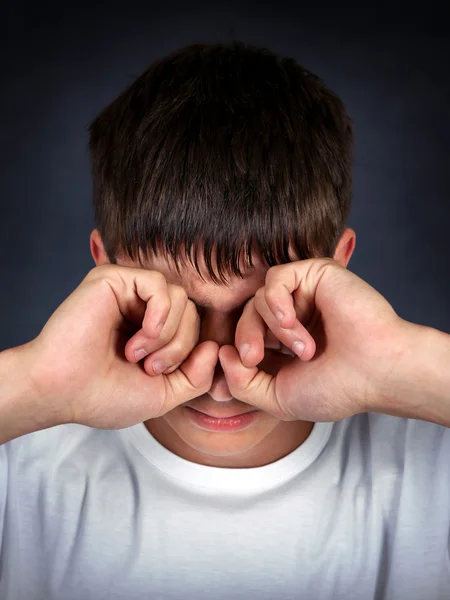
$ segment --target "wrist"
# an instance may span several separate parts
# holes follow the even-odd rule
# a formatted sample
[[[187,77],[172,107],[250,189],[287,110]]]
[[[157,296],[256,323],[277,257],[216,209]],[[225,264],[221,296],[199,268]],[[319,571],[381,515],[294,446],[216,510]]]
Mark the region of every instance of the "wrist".
[[[429,327],[401,320],[397,334],[393,339],[388,375],[384,379],[381,391],[372,412],[378,412],[406,418],[420,419],[450,426],[450,335]]]
[[[32,374],[35,360],[32,350],[32,341],[26,344],[0,352],[0,444],[23,435],[60,424],[64,422],[60,413],[50,395]]]

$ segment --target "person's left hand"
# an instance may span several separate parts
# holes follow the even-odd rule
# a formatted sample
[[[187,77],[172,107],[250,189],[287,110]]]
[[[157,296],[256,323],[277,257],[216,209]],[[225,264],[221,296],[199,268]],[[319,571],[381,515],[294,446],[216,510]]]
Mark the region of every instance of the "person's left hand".
[[[332,259],[310,259],[272,267],[267,271],[265,284],[247,304],[236,329],[235,346],[227,345],[220,348],[219,357],[230,391],[235,398],[268,412],[283,420],[334,421],[372,410],[378,402],[389,397],[393,374],[397,364],[403,360],[408,343],[409,323],[400,318],[386,299],[367,283]],[[264,341],[268,333],[302,358],[292,358],[274,376],[257,368],[264,356]],[[295,342],[303,342],[305,346],[303,353],[295,348]]]

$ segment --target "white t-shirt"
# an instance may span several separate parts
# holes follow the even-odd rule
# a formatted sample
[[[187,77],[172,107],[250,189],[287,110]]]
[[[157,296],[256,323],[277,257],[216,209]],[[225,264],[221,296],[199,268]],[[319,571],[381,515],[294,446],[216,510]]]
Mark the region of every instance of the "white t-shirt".
[[[267,466],[242,470],[203,466],[186,461],[161,446],[141,424],[123,430],[107,431],[76,425],[65,425],[27,435],[0,447],[0,600],[254,600],[338,600],[433,600],[450,599],[450,429],[426,422],[373,414],[364,414],[336,423],[317,423],[305,443],[287,456]]]

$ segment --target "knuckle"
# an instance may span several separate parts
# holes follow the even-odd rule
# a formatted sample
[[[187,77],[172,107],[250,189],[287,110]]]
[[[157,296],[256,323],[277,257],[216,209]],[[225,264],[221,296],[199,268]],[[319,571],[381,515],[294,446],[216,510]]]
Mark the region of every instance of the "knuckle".
[[[266,282],[267,280],[271,281],[273,278],[278,276],[280,271],[284,265],[273,265],[267,270],[266,275]]]
[[[277,296],[277,289],[274,287],[266,287],[265,292],[264,298],[268,304],[273,304]]]
[[[87,275],[85,279],[90,279],[88,280],[96,279],[100,279],[109,275],[111,271],[111,266],[113,265],[108,264],[105,264],[101,265],[97,265],[90,270]]]
[[[186,303],[188,299],[187,293],[185,289],[183,287],[176,285],[172,285],[172,284],[167,287],[169,287],[171,296],[175,299],[180,302]]]
[[[174,340],[170,346],[170,358],[167,362],[172,365],[178,362],[186,356],[190,352],[186,347],[186,343],[181,340]]]
[[[152,281],[158,285],[162,285],[166,284],[166,280],[163,274],[158,271],[150,271],[150,275],[152,279]]]
[[[260,300],[265,298],[266,288],[267,287],[263,286],[258,289],[254,297],[255,301],[260,301]]]

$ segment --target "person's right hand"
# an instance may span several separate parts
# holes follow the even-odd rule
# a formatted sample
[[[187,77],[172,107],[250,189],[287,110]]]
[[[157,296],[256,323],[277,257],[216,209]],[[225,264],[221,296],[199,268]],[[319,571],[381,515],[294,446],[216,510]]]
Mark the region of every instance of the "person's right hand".
[[[25,365],[38,397],[43,398],[50,414],[61,414],[60,422],[73,422],[98,428],[113,429],[127,427],[164,414],[175,407],[208,391],[211,386],[218,357],[218,344],[208,341],[197,346],[200,322],[195,306],[182,287],[169,284],[159,272],[108,264],[93,268],[78,287],[57,309],[36,338],[24,346]],[[150,354],[139,363],[134,352],[142,347]],[[165,364],[164,374],[155,373],[155,360]],[[162,331],[158,332],[158,324],[164,324]]]

